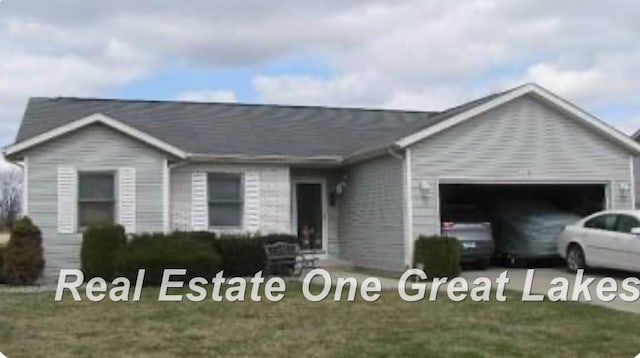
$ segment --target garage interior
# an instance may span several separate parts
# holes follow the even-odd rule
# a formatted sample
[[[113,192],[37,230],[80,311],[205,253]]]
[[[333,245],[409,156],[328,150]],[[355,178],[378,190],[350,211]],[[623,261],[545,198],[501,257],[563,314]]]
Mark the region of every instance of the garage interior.
[[[495,228],[500,226],[501,216],[497,214],[504,203],[524,207],[539,208],[542,212],[546,209],[574,214],[580,217],[584,217],[595,212],[602,210],[606,207],[606,185],[602,184],[454,184],[448,183],[439,185],[440,199],[440,215],[441,223],[452,222],[490,222],[494,232],[494,243],[498,234]],[[500,264],[501,260],[498,258],[494,263]]]

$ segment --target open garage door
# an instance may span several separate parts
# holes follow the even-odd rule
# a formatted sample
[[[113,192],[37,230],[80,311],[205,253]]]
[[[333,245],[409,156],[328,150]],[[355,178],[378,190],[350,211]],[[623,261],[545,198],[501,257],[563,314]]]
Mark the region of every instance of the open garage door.
[[[599,184],[440,184],[440,209],[442,221],[447,221],[451,215],[456,215],[456,207],[472,205],[482,210],[489,210],[497,203],[504,201],[544,201],[562,210],[572,212],[582,217],[604,209],[606,205],[605,184]]]
[[[495,245],[496,256],[510,261],[523,260],[531,261],[540,258],[552,258],[556,256],[555,239],[564,226],[574,222],[580,218],[606,208],[606,184],[475,184],[467,183],[463,184],[447,183],[439,185],[440,207],[440,217],[442,225],[442,233],[454,236],[463,236],[468,234],[461,230],[455,231],[455,227],[469,227],[469,223],[489,223],[491,228],[484,231],[490,231]],[[475,236],[479,235],[476,229]]]

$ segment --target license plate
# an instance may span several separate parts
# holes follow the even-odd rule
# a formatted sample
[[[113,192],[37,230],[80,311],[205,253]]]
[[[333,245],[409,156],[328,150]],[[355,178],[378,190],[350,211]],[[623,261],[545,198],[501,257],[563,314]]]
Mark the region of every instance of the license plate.
[[[472,249],[476,248],[476,243],[474,242],[463,242],[462,245],[463,248],[466,249]]]

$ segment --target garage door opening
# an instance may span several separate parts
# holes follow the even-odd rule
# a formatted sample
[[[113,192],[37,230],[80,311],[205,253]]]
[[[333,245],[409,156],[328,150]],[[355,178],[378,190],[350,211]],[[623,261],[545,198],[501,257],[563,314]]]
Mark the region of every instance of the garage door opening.
[[[577,219],[606,208],[606,185],[602,184],[441,184],[439,188],[440,198],[440,217],[442,225],[442,232],[454,236],[466,236],[459,239],[475,237],[480,245],[481,237],[493,239],[497,262],[516,264],[517,261],[528,263],[539,259],[555,257],[555,237],[561,228]],[[484,227],[470,224],[486,223]],[[471,253],[476,246],[472,246],[467,254]],[[453,226],[460,228],[454,231]]]

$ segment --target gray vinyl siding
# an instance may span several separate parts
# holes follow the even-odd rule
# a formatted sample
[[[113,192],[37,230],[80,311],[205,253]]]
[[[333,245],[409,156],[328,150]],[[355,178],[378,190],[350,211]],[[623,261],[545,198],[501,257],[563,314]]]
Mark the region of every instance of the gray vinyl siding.
[[[260,187],[260,216],[259,232],[264,233],[291,233],[291,195],[289,167],[284,165],[201,163],[190,163],[188,164],[179,164],[170,170],[170,221],[172,230],[191,230],[192,188],[192,173],[197,172],[226,173],[234,173],[243,174],[249,171],[255,172],[259,175]],[[244,232],[244,229],[230,229],[228,230],[215,230],[221,232]]]
[[[337,257],[339,253],[339,211],[340,213],[338,197],[336,199],[332,206],[328,199],[329,204],[327,210],[327,239],[328,245],[327,252],[329,256]],[[341,176],[339,170],[325,169],[293,168],[291,170],[291,175],[292,179],[299,178],[320,178],[326,180],[327,190],[329,195],[339,182]]]
[[[399,271],[404,269],[403,210],[403,162],[395,157],[385,156],[351,166],[346,169],[347,184],[340,202],[340,226],[339,230],[340,258],[351,262],[354,266],[382,270]]]
[[[525,96],[512,101],[415,144],[411,147],[412,159],[411,170],[412,174],[413,228],[413,237],[423,234],[434,234],[439,232],[438,204],[438,182],[444,178],[466,178],[470,180],[513,180],[519,182],[552,181],[565,182],[600,181],[608,183],[608,194],[613,198],[609,200],[615,209],[628,209],[632,207],[631,194],[622,195],[619,189],[621,184],[631,184],[631,155],[617,144],[577,121],[547,106],[533,97]],[[424,196],[419,188],[421,181],[427,181],[435,191],[432,196]]]
[[[60,268],[79,268],[79,257],[81,241],[81,234],[57,234],[57,166],[70,166],[79,171],[86,170],[116,170],[120,167],[132,167],[136,169],[136,232],[163,231],[162,179],[165,156],[158,151],[138,141],[99,124],[95,124],[41,145],[25,153],[28,158],[28,214],[42,230],[46,264],[45,277],[49,279],[56,277]]]

